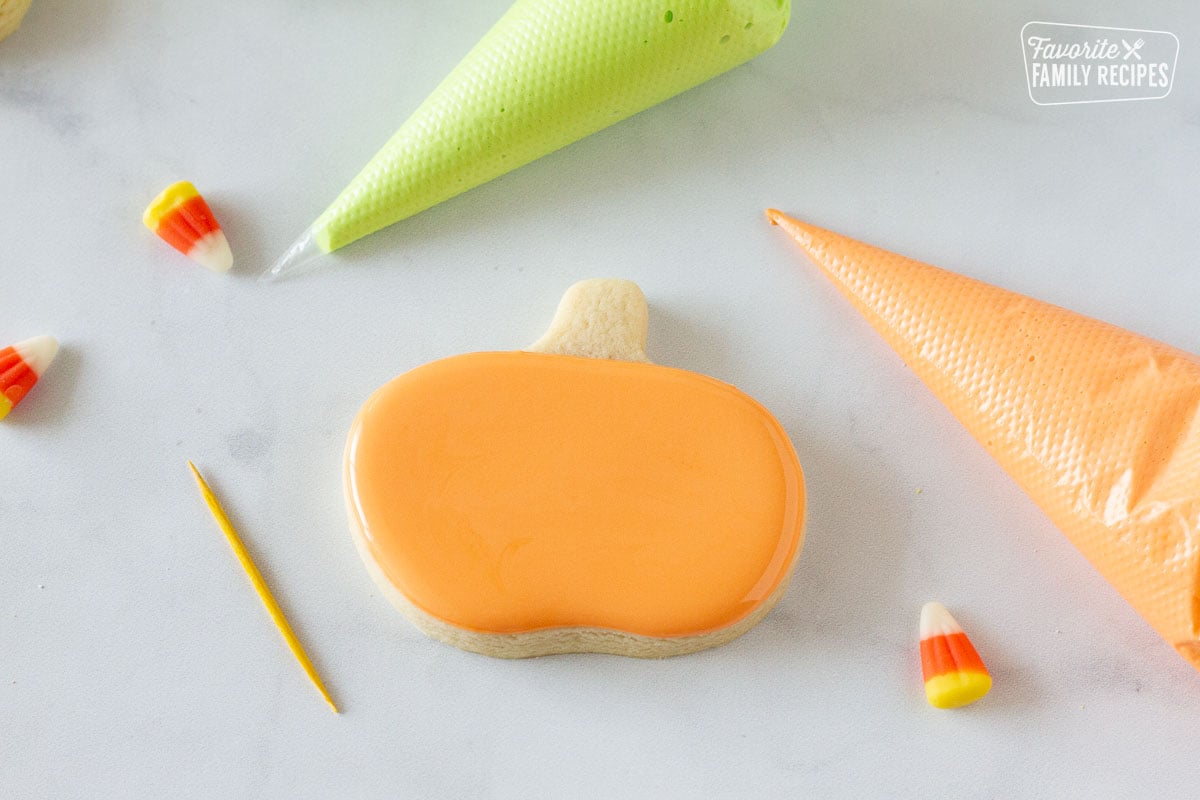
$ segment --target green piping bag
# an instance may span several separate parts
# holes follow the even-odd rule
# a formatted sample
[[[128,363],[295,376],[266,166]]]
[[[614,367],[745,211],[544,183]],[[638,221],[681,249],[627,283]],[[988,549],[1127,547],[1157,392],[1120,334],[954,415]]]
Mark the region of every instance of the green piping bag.
[[[409,217],[704,82],[762,53],[780,38],[790,15],[790,0],[517,0],[343,191],[262,278],[271,281],[375,231]]]

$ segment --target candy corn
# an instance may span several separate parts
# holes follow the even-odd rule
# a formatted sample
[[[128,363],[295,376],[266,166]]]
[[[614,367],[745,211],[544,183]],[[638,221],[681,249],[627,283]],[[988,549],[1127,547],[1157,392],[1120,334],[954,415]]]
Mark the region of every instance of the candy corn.
[[[218,223],[204,199],[190,182],[182,181],[169,186],[148,206],[143,216],[144,224],[173,247],[203,266],[216,272],[226,272],[232,267],[232,254],[227,240]]]
[[[972,703],[986,695],[992,686],[992,679],[974,647],[957,622],[939,602],[929,602],[922,607],[920,617],[920,657],[927,701],[934,707],[945,709],[958,707]]]
[[[518,0],[420,106],[331,205],[263,277],[269,279],[493,179],[708,80],[756,56],[774,44],[782,34],[790,15],[790,0],[673,0],[669,3],[638,0]]]
[[[39,336],[0,350],[0,419],[5,418],[11,410],[23,400],[56,356],[58,351],[58,343],[52,336]]]
[[[768,217],[785,229],[909,365],[1087,558],[1179,654],[1200,670],[1200,358],[1106,323],[890,253],[798,221],[772,209]]]

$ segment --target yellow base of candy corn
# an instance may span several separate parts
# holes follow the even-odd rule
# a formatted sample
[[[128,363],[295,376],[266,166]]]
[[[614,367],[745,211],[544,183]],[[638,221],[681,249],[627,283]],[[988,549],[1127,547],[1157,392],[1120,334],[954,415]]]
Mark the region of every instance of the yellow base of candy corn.
[[[12,402],[4,395],[0,395],[0,420],[3,420],[11,410],[13,406]]]
[[[988,674],[976,672],[957,672],[933,677],[925,682],[926,697],[930,705],[942,709],[957,708],[977,701],[988,693],[992,685],[992,679]]]
[[[151,202],[143,212],[143,224],[152,231],[157,231],[159,223],[165,215],[185,201],[197,195],[197,191],[193,184],[187,181],[178,181],[165,189],[157,196]]]
[[[30,5],[32,0],[0,0],[0,39],[3,39],[18,29]]]

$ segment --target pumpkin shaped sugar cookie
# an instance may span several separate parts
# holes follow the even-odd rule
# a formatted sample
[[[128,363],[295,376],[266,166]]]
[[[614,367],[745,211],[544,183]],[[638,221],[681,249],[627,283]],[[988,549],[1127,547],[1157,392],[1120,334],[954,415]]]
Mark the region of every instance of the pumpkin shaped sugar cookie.
[[[425,634],[465,649],[502,658],[573,652],[598,652],[648,657],[682,654],[726,643],[755,625],[783,595],[802,544],[805,495],[801,469],[788,438],[775,418],[747,394],[712,378],[650,363],[645,354],[648,311],[640,288],[627,280],[591,280],[570,287],[547,333],[526,351],[470,353],[423,365],[392,380],[368,399],[351,427],[345,458],[345,488],[353,537],[372,577],[391,601]]]

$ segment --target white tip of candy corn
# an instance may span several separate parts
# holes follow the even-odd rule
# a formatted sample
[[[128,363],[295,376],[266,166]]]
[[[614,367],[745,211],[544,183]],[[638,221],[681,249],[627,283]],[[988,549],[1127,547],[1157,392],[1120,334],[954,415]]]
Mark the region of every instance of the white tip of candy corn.
[[[940,635],[949,635],[962,632],[962,628],[944,606],[937,602],[928,602],[921,609],[919,628],[920,638],[924,639]]]
[[[29,339],[14,345],[13,348],[25,363],[40,378],[58,354],[59,345],[56,339],[48,334]]]
[[[312,269],[317,265],[313,262],[319,257],[326,254],[317,244],[311,227],[301,235],[275,263],[260,278],[260,282],[272,282],[288,276],[295,275]]]
[[[208,233],[198,240],[188,252],[188,257],[206,268],[219,273],[225,273],[232,267],[233,259],[232,253],[227,239],[221,230],[217,230]]]

